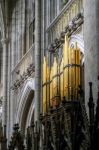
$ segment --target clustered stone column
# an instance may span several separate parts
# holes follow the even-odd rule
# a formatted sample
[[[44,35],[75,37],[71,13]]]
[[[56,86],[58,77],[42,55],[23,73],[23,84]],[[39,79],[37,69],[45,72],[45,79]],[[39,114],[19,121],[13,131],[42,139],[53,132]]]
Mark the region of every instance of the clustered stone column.
[[[89,93],[88,86],[88,82],[93,82],[93,92],[94,90],[93,96],[96,103],[97,97],[97,91],[98,87],[97,89],[98,83],[97,85],[97,80],[99,73],[99,0],[91,0],[93,1],[88,0],[84,0],[84,36],[85,52],[85,94],[86,106],[88,102]]]
[[[38,121],[39,119],[40,110],[41,94],[41,0],[36,0],[35,3],[35,121]]]
[[[2,120],[3,126],[7,124],[7,72],[8,68],[7,64],[8,56],[6,55],[8,55],[7,51],[8,39],[4,38],[6,39],[2,39],[3,49],[3,122]]]

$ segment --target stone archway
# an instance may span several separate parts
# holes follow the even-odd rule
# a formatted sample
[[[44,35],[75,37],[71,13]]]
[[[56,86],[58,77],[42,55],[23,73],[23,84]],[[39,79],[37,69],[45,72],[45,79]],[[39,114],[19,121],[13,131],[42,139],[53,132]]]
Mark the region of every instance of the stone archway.
[[[30,124],[28,123],[27,122],[27,121],[32,122],[28,120],[31,120],[32,114],[30,113],[33,113],[34,105],[35,101],[34,96],[35,87],[34,86],[34,79],[28,79],[25,84],[21,92],[20,98],[19,99],[19,103],[17,108],[16,123],[19,123],[19,125],[24,135],[26,127]]]
[[[30,125],[31,127],[31,123],[34,121],[34,115],[35,107],[35,103],[36,102],[32,101],[28,114],[26,122],[26,127],[27,129]]]

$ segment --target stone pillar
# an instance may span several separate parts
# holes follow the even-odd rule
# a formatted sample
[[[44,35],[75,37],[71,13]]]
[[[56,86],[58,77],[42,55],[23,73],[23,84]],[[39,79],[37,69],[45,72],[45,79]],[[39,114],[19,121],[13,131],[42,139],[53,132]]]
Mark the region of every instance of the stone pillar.
[[[96,37],[97,49],[97,53],[98,63],[97,67],[98,67],[98,75],[99,77],[99,68],[98,64],[99,66],[99,0],[94,1],[96,2]]]
[[[93,82],[93,89],[94,93],[93,94],[94,100],[96,103],[97,97],[97,88],[98,84],[97,82],[97,78],[99,74],[99,60],[98,62],[99,58],[99,0],[84,0],[84,37],[85,53],[85,98],[86,104],[87,106],[89,95],[89,86],[88,82]]]
[[[8,48],[7,49],[8,45],[8,39],[2,39],[3,49],[3,122],[2,120],[3,126],[7,124],[7,77],[8,65],[7,67],[8,61],[7,63],[8,57],[8,50],[7,52]]]
[[[6,131],[8,132],[6,134],[8,139],[9,137],[8,138],[10,131],[10,106],[9,108],[10,102],[10,89],[11,85],[10,78],[11,77],[10,70],[10,65],[11,67],[10,62],[10,46],[9,48],[10,44],[10,39],[9,41],[7,40],[6,42],[7,46],[6,44],[6,49],[7,57],[6,55],[7,59],[6,57],[7,61],[7,65],[6,63],[7,67],[7,68],[6,72],[7,70],[6,76],[7,74],[6,79],[7,79],[6,83],[7,87],[6,85],[7,92],[6,97],[7,104],[6,106],[7,108],[6,107],[7,115],[6,128],[5,132]]]
[[[40,110],[41,94],[41,0],[36,0],[35,3],[35,121],[38,121],[39,119]]]

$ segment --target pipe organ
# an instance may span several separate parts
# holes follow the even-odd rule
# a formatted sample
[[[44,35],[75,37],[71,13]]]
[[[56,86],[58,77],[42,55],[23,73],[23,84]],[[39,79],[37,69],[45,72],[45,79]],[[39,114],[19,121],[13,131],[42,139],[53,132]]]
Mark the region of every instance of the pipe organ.
[[[80,76],[81,69],[80,50],[77,46],[77,44],[76,42],[74,47],[69,47],[69,40],[67,36],[65,34],[65,41],[63,45],[63,56],[61,62],[59,63],[57,55],[56,57],[55,55],[53,61],[52,66],[49,67],[48,63],[46,58],[44,56],[43,65],[43,113],[45,113],[47,112],[49,107],[56,107],[59,103],[59,102],[63,100],[63,98],[64,96],[67,101],[76,100],[78,96],[78,86],[79,86],[81,81]]]

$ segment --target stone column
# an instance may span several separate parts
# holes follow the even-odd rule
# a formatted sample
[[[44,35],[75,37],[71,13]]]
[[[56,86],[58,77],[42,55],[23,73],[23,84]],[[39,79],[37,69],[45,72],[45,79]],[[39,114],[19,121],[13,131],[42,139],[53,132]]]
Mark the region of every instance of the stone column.
[[[99,58],[99,0],[84,0],[84,37],[85,53],[85,96],[86,104],[87,106],[89,95],[89,89],[88,82],[93,82],[93,89],[94,93],[93,94],[95,103],[97,99],[97,87],[98,85],[97,78],[99,74],[99,60],[98,62]]]
[[[8,39],[2,39],[3,49],[3,119],[2,124],[3,122],[3,126],[6,125],[7,125],[7,77],[8,65],[7,67],[8,61],[7,63],[8,57],[8,50],[7,52],[8,48],[7,49],[8,45]]]
[[[10,131],[11,125],[11,117],[10,113],[11,109],[11,43],[10,38],[8,44],[7,49],[7,54],[8,52],[7,56],[8,56],[7,60],[8,58],[7,63],[8,61],[7,66],[8,70],[7,68],[8,73],[7,71],[8,74],[7,77],[7,130],[6,128],[7,132],[7,138],[10,139],[10,137],[11,129]]]
[[[40,110],[41,94],[41,0],[36,0],[35,3],[35,121],[38,121],[39,119]]]
[[[98,65],[97,64],[98,70],[98,77],[99,75],[99,65],[98,67],[99,63],[99,0],[94,1],[96,2],[96,37],[97,49],[97,53]]]

